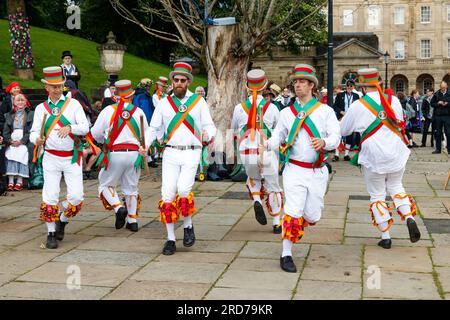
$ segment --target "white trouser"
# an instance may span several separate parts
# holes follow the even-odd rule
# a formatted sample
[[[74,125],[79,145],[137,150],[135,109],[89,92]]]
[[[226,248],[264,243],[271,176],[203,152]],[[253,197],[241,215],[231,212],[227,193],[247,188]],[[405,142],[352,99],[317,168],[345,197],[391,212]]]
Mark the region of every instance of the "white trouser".
[[[67,201],[71,204],[75,206],[81,203],[84,199],[82,166],[76,163],[72,164],[72,156],[68,157],[61,157],[45,152],[43,158],[42,164],[43,168],[44,183],[42,193],[43,203],[50,205],[57,205],[59,201],[61,175],[64,174],[64,178],[67,188]]]
[[[398,208],[403,205],[412,206],[408,197],[402,199],[394,197],[397,194],[406,193],[402,183],[402,179],[404,172],[404,168],[396,172],[384,174],[379,174],[371,171],[362,165],[362,171],[366,184],[367,190],[370,196],[370,202],[373,203],[380,201],[384,202],[388,192],[392,196],[395,207]],[[376,223],[379,224],[389,221],[390,219],[387,209],[380,206],[373,206],[372,210]]]
[[[103,193],[104,197],[111,201],[110,194],[113,200],[110,204],[111,205],[117,204],[121,202],[115,189],[119,183],[121,186],[122,192],[127,201],[134,201],[128,197],[132,197],[137,198],[138,194],[138,185],[141,169],[133,167],[138,156],[138,151],[130,151],[128,152],[111,152],[110,155],[108,169],[102,168],[99,174],[99,186],[98,188],[99,194]],[[128,214],[134,214],[137,212],[130,212],[130,208],[127,202]],[[136,209],[132,209],[131,211],[136,211]],[[130,206],[134,208],[137,206]]]
[[[312,169],[300,167],[291,163],[287,163],[283,172],[283,185],[285,193],[286,202],[284,206],[284,212],[290,216],[296,218],[304,217],[309,223],[314,223],[320,220],[322,210],[324,206],[324,196],[326,191],[329,173],[327,167]]]
[[[201,149],[191,150],[179,150],[167,147],[164,152],[162,164],[162,189],[161,187],[162,199],[165,202],[171,202],[175,200],[177,193],[183,198],[189,195],[195,182],[195,175],[196,175],[200,160]]]

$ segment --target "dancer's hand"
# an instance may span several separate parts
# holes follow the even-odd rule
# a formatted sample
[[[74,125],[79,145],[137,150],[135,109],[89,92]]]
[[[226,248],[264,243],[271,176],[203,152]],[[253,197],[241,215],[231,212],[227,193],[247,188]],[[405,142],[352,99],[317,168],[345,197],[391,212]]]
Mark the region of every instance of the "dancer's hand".
[[[312,143],[312,147],[313,147],[315,151],[319,151],[325,147],[325,141],[323,139],[319,138],[313,138],[311,139]]]
[[[148,156],[147,155],[147,149],[143,148],[145,147],[140,146],[139,149],[139,154],[144,157]]]
[[[45,138],[42,138],[42,140],[39,136],[37,139],[36,137],[36,146],[40,146],[44,144],[45,142]]]
[[[58,134],[58,137],[63,139],[64,138],[65,138],[70,134],[72,130],[70,125],[62,127],[58,130],[57,136]]]

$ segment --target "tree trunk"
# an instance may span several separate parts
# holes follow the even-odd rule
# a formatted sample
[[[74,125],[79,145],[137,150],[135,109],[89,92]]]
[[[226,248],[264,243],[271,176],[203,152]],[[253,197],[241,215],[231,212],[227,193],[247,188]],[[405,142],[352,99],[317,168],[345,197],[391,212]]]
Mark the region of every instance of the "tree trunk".
[[[237,25],[230,25],[228,26],[212,26],[208,27],[207,36],[206,61],[208,72],[208,103],[210,107],[213,119],[218,131],[215,144],[215,150],[226,152],[227,158],[227,162],[231,161],[233,156],[233,145],[232,134],[230,128],[234,107],[246,98],[246,76],[248,69],[250,60],[250,56],[234,56],[233,49],[239,42],[239,29]]]

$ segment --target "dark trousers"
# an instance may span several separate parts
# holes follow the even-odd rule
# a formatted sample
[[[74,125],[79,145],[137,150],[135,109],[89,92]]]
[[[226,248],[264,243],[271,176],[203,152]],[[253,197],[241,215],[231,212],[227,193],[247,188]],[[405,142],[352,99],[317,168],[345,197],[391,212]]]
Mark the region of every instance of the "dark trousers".
[[[448,150],[450,154],[450,142],[449,144],[450,138],[450,115],[445,115],[441,116],[435,116],[435,131],[436,149],[437,151],[441,151],[442,142],[443,136],[443,130],[445,133],[447,146],[447,150]]]
[[[435,146],[434,145],[434,123],[431,119],[425,119],[424,123],[423,124],[422,141],[422,145],[425,146],[426,144],[427,137],[430,126],[431,124],[431,135],[430,133],[431,139],[431,147]]]

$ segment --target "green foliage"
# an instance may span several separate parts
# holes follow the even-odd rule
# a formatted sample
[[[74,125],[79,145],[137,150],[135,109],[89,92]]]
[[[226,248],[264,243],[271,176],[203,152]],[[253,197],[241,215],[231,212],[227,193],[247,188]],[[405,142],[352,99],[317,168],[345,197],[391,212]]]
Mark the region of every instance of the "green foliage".
[[[61,52],[64,50],[71,50],[73,55],[73,61],[79,69],[81,74],[80,88],[90,96],[91,89],[100,86],[106,81],[107,77],[106,73],[102,70],[99,63],[100,59],[96,48],[99,44],[84,39],[52,31],[31,26],[30,32],[36,66],[35,65],[34,72],[37,79],[33,81],[25,80],[21,80],[11,75],[14,67],[11,61],[11,48],[9,44],[8,21],[0,19],[0,74],[3,79],[4,87],[13,81],[19,81],[24,88],[43,88],[43,84],[39,80],[42,75],[42,68],[49,66],[61,65]],[[136,86],[140,79],[147,77],[155,81],[161,75],[168,76],[170,69],[168,66],[134,56],[130,54],[126,53],[124,57],[124,67],[120,75],[121,78],[130,79]],[[206,79],[202,76],[196,76],[192,85],[192,89],[199,85],[206,86]]]

